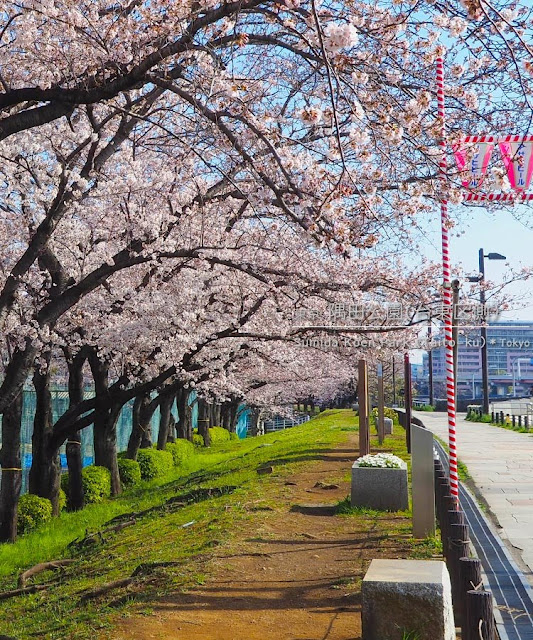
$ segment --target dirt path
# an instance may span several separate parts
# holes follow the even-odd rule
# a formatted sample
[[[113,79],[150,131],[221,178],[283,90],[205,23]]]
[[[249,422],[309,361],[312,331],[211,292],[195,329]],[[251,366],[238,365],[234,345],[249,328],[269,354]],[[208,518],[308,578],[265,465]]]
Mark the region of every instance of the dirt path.
[[[406,557],[406,545],[401,536],[391,539],[380,529],[374,530],[376,520],[335,516],[333,506],[349,494],[349,471],[354,458],[356,440],[351,435],[351,441],[338,449],[324,452],[320,461],[310,464],[309,470],[289,477],[272,478],[280,509],[254,513],[253,523],[236,533],[230,547],[220,547],[209,565],[209,577],[205,585],[185,594],[180,593],[162,600],[154,606],[151,615],[134,617],[126,620],[111,634],[114,640],[348,640],[360,640],[360,583],[372,557]],[[389,526],[405,525],[405,518],[391,515]]]

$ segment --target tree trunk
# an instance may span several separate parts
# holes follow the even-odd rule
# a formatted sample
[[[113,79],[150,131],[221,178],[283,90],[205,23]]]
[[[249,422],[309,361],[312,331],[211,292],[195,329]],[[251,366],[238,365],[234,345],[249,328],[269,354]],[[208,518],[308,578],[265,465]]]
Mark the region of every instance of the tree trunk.
[[[205,447],[209,447],[211,444],[211,440],[209,430],[209,425],[210,421],[209,419],[210,407],[204,398],[198,398],[198,432],[203,438]]]
[[[94,439],[95,465],[106,467],[111,472],[111,495],[115,496],[120,494],[122,490],[120,480],[118,468],[116,445],[116,428],[122,405],[116,405],[109,409],[104,409],[100,411],[96,407],[94,427]]]
[[[229,417],[228,422],[228,429],[230,433],[236,433],[238,411],[240,403],[240,399],[233,399],[228,405],[228,413]]]
[[[0,490],[0,542],[15,542],[17,534],[17,511],[22,483],[22,477],[20,443],[22,410],[23,392],[21,392],[3,412],[2,429],[2,447],[0,451],[0,463],[2,467],[2,474]]]
[[[96,402],[94,424],[94,441],[95,465],[105,467],[111,472],[111,493],[114,497],[122,492],[118,468],[116,446],[116,427],[122,406],[114,404],[110,409],[103,404],[108,398],[108,385],[109,363],[100,359],[93,350],[89,356],[89,361],[95,384]]]
[[[221,403],[216,403],[214,407],[214,425],[212,426],[222,426],[222,407]]]
[[[50,373],[49,369],[50,353],[45,354],[46,363],[44,372],[36,370],[33,377],[33,383],[36,394],[36,408],[34,420],[34,428],[32,438],[32,464],[29,476],[29,492],[51,500],[54,515],[59,515],[60,462],[58,449],[50,446],[53,425],[52,410],[52,402],[50,390]]]
[[[129,440],[127,450],[127,457],[134,460],[136,459],[139,448],[149,448],[152,446],[151,437],[151,419],[155,410],[158,405],[158,400],[150,400],[150,393],[138,395],[135,399],[133,409],[133,418],[132,431]]]
[[[209,407],[209,426],[211,427],[216,426],[216,404],[217,403],[213,402],[208,405]]]
[[[180,387],[176,395],[178,410],[178,420],[176,429],[178,437],[192,441],[192,434],[191,413],[188,404],[189,390],[182,387]]]
[[[166,390],[161,393],[160,408],[160,417],[158,439],[157,448],[160,450],[164,450],[168,440],[170,429],[171,410],[175,395],[174,390]]]
[[[169,422],[169,427],[167,439],[167,442],[174,442],[176,439],[176,420],[173,414],[171,412]]]
[[[220,421],[216,425],[229,430],[229,422],[230,418],[229,411],[229,405],[227,402],[223,402],[220,406]]]
[[[78,431],[68,438],[66,446],[66,452],[69,480],[68,509],[74,511],[84,508],[84,493],[82,479],[82,472],[83,462],[81,448],[81,431]],[[83,401],[84,390],[83,367],[85,360],[85,355],[79,352],[72,360],[68,361],[69,379],[68,383],[69,393],[69,409],[73,408]]]
[[[251,410],[250,419],[250,436],[259,436],[259,427],[260,409],[254,406]]]

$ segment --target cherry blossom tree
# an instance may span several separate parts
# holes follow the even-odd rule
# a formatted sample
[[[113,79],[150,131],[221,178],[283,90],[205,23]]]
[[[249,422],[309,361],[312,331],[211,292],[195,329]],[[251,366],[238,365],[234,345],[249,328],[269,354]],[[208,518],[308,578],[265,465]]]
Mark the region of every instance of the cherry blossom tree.
[[[437,190],[438,154],[435,150],[440,124],[432,109],[435,58],[449,46],[449,67],[454,79],[448,90],[450,132],[526,126],[527,112],[511,113],[508,100],[518,98],[529,105],[528,13],[518,7],[510,13],[480,0],[460,6],[419,2],[349,3],[249,0],[234,2],[103,1],[24,0],[0,3],[3,27],[0,33],[0,172],[3,189],[0,243],[0,321],[6,341],[6,367],[0,390],[0,412],[3,416],[1,462],[4,471],[0,491],[0,539],[14,538],[20,477],[19,453],[21,389],[37,364],[34,383],[46,395],[50,354],[58,347],[65,351],[69,365],[90,359],[93,377],[101,386],[94,401],[82,401],[72,382],[72,408],[52,428],[46,419],[39,428],[53,437],[49,457],[63,440],[98,418],[108,442],[101,455],[114,470],[112,443],[114,414],[119,403],[167,384],[200,383],[218,376],[210,391],[218,397],[242,397],[269,378],[238,385],[233,370],[246,354],[288,334],[273,331],[279,313],[309,296],[350,289],[357,295],[375,290],[378,297],[412,287],[401,275],[401,254],[410,250],[420,215],[429,212]],[[448,196],[460,200],[452,179]]]

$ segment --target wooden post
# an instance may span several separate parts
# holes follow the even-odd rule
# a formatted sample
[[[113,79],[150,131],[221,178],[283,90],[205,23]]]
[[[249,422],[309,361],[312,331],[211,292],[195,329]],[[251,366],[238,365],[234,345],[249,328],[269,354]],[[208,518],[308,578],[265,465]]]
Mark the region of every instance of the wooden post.
[[[465,603],[464,607],[465,613],[462,622],[462,636],[463,640],[466,638],[467,632],[466,598],[467,592],[473,590],[477,591],[483,589],[481,573],[481,561],[477,558],[462,557],[459,561],[459,596]]]
[[[359,424],[359,453],[361,457],[370,453],[369,423],[368,398],[368,383],[367,364],[365,359],[360,359],[358,366],[358,372],[359,376],[358,383]]]
[[[384,417],[384,394],[383,371],[383,367],[380,362],[377,366],[378,399],[378,414],[377,425],[378,441],[380,445],[382,444],[385,436]]]
[[[411,368],[409,355],[407,352],[404,356],[404,388],[405,408],[406,422],[405,426],[406,432],[406,444],[408,453],[411,453],[411,435],[410,431],[412,416],[412,397],[411,374]]]
[[[441,520],[440,524],[442,545],[443,547],[443,555],[448,559],[449,531],[450,524],[449,515],[449,511],[456,509],[456,502],[454,496],[450,495],[442,496],[441,503]]]
[[[452,590],[452,599],[456,626],[462,626],[465,618],[465,605],[464,595],[461,590],[460,569],[460,558],[467,557],[469,550],[469,538],[468,526],[465,524],[450,524],[449,529],[448,556],[448,568],[450,575]]]
[[[493,602],[492,593],[488,591],[476,591],[472,590],[467,592],[466,597],[466,624],[464,627],[466,634],[463,630],[463,640],[496,640],[496,631],[493,610]]]

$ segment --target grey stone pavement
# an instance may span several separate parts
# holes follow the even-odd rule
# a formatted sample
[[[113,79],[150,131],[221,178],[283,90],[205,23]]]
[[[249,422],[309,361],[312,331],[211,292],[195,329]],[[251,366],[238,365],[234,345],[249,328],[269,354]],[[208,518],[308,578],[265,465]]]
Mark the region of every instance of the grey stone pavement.
[[[526,578],[531,584],[533,576],[533,434],[521,433],[486,424],[465,421],[465,414],[458,414],[456,421],[457,451],[458,458],[466,465],[478,490],[485,500],[496,519],[500,536],[521,566]],[[447,414],[439,412],[413,412],[434,434],[447,443],[448,437]]]

